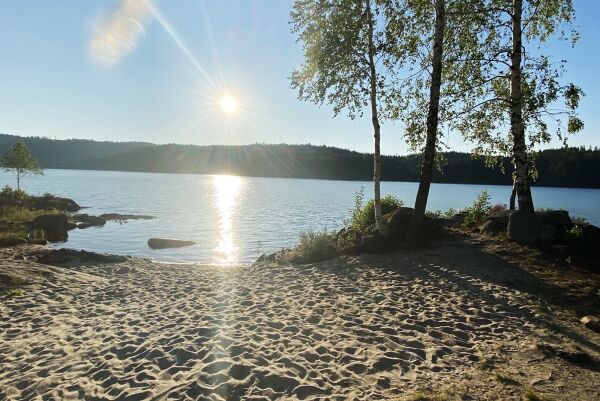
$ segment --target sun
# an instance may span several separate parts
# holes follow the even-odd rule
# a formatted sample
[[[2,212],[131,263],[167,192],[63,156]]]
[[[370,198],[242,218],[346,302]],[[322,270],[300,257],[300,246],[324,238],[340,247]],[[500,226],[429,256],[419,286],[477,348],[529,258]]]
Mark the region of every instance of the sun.
[[[219,100],[219,105],[222,111],[227,114],[233,114],[237,111],[238,107],[238,103],[236,99],[230,95],[225,95]]]

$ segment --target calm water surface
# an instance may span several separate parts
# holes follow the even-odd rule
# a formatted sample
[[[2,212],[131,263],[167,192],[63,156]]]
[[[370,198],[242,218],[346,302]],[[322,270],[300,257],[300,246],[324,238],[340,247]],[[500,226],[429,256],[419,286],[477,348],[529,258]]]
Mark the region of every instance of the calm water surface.
[[[89,208],[82,212],[90,214],[114,213],[154,215],[158,219],[133,221],[122,224],[110,222],[105,226],[70,231],[68,243],[59,245],[78,249],[154,258],[159,261],[214,263],[251,263],[259,254],[272,252],[296,244],[300,231],[341,229],[343,220],[348,218],[355,192],[364,185],[367,197],[371,195],[371,182],[360,182],[199,175],[67,170],[47,170],[45,176],[24,178],[23,188],[34,195],[49,192],[74,199],[81,205]],[[536,207],[561,208],[569,210],[571,215],[583,217],[600,226],[600,189],[533,188]],[[433,210],[459,209],[469,205],[481,190],[487,189],[494,203],[507,203],[511,190],[509,186],[447,184],[432,184],[428,209]],[[382,186],[382,193],[398,196],[411,206],[417,190],[417,183],[385,182]],[[173,238],[198,241],[197,245],[188,248],[152,250],[147,247],[147,240],[151,237]],[[0,185],[14,184],[14,176],[1,172]]]

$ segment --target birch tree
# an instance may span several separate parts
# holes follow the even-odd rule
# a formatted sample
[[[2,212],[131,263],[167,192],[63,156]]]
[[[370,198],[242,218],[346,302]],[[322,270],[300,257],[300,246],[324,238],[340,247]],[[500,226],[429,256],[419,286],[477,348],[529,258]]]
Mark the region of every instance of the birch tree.
[[[382,11],[388,2],[380,0],[295,0],[290,16],[293,32],[298,35],[298,41],[303,45],[304,63],[292,73],[291,80],[292,87],[298,91],[298,96],[301,100],[314,102],[319,105],[326,103],[332,106],[335,117],[344,112],[352,119],[363,117],[365,111],[369,112],[373,130],[374,144],[374,203],[376,227],[381,232],[385,232],[381,210],[381,197],[380,186],[381,174],[380,145],[382,120],[389,116],[388,110],[397,103],[398,83],[397,72],[402,63],[401,59],[394,57],[390,49],[394,47],[394,38],[388,35],[386,14]]]
[[[566,141],[567,135],[580,131],[584,126],[576,113],[583,91],[573,84],[562,84],[561,80],[567,61],[554,62],[551,58],[543,53],[543,45],[555,36],[576,42],[578,34],[574,31],[566,32],[575,18],[572,0],[486,0],[469,12],[477,14],[484,22],[481,31],[473,33],[479,42],[464,59],[465,67],[471,73],[455,76],[458,92],[471,94],[463,101],[460,121],[456,126],[465,138],[475,143],[474,153],[489,156],[510,155],[513,165],[514,191],[521,211],[534,213],[534,205],[531,193],[531,180],[536,174],[530,155],[535,146],[549,142],[554,132],[562,141]],[[560,106],[561,97],[564,103]]]
[[[442,145],[440,134],[441,128],[448,125],[456,116],[457,105],[462,102],[463,92],[454,87],[454,76],[468,76],[470,71],[465,69],[461,59],[466,54],[472,53],[478,46],[477,37],[474,33],[479,29],[482,21],[478,14],[473,15],[468,11],[477,6],[481,6],[481,0],[407,0],[404,7],[396,6],[387,10],[392,14],[391,20],[392,32],[399,24],[399,44],[398,51],[405,54],[410,58],[408,79],[409,83],[404,85],[404,97],[410,99],[408,106],[397,109],[398,118],[403,120],[405,127],[405,135],[413,151],[422,150],[423,154],[420,179],[412,222],[413,231],[418,231],[425,212],[438,148]],[[399,15],[399,23],[393,18]]]

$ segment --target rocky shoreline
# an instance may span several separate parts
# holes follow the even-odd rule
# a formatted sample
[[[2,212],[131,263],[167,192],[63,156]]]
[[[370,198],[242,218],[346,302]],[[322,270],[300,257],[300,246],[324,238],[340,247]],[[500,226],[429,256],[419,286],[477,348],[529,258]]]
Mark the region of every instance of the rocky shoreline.
[[[26,223],[32,240],[46,240],[50,242],[65,242],[68,238],[68,231],[75,229],[85,229],[91,227],[102,227],[109,221],[116,221],[121,223],[131,220],[145,220],[154,219],[155,216],[111,213],[108,213],[97,216],[81,213],[74,213],[79,211],[83,208],[72,200],[67,198],[53,197],[48,197],[40,199],[38,198],[32,203],[34,206],[34,210],[49,210],[58,211],[56,213],[43,214]]]
[[[270,254],[262,254],[255,263],[270,263],[278,261],[300,263],[307,263],[325,260],[342,255],[383,254],[403,249],[409,249],[433,245],[451,231],[483,234],[491,240],[505,239],[516,244],[537,249],[551,259],[560,259],[596,273],[600,273],[600,228],[586,222],[572,219],[566,210],[543,210],[530,215],[518,211],[502,210],[491,213],[480,223],[471,227],[464,227],[465,213],[458,213],[448,217],[426,216],[421,222],[419,240],[415,241],[415,233],[411,231],[412,208],[402,207],[383,216],[386,228],[386,233],[380,233],[373,227],[362,233],[350,227],[342,229],[336,233],[328,236],[329,244],[332,249],[328,252],[322,252],[314,258],[294,258],[297,249],[289,248]]]
[[[21,227],[25,234],[19,237],[7,238],[0,238],[0,246],[13,246],[22,244],[43,245],[50,243],[62,243],[68,240],[69,231],[77,229],[87,229],[91,227],[102,227],[111,221],[122,224],[132,220],[149,220],[157,218],[149,215],[106,213],[97,216],[79,212],[84,208],[71,199],[49,195],[39,197],[29,196],[24,200],[12,202],[9,206],[36,212],[36,216],[21,223]],[[194,245],[198,242],[178,239],[156,238],[149,238],[148,243],[149,249],[160,249],[185,247]]]

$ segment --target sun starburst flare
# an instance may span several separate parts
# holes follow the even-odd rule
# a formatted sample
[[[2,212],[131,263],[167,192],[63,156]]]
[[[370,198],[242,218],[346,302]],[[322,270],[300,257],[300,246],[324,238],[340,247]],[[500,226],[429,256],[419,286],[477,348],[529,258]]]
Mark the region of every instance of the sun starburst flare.
[[[235,113],[237,111],[238,107],[238,103],[237,99],[230,95],[225,95],[220,99],[219,103],[220,109],[225,113],[230,115]]]

